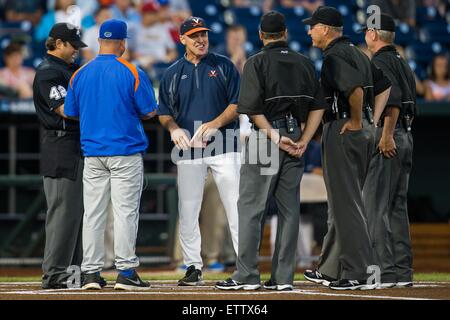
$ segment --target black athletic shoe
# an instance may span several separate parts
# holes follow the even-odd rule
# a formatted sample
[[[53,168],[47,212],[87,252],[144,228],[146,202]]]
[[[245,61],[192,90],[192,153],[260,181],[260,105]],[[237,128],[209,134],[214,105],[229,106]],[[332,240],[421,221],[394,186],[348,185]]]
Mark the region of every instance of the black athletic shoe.
[[[253,284],[242,283],[237,281],[230,278],[226,280],[217,282],[215,286],[217,288],[223,290],[256,290],[260,288],[262,286],[259,284]]]
[[[67,284],[65,283],[42,283],[42,289],[65,289],[67,288]]]
[[[306,270],[304,273],[304,277],[308,280],[315,283],[324,285],[325,286],[329,286],[331,282],[338,280],[333,278],[332,278],[320,273],[318,270]]]
[[[287,291],[289,291],[293,290],[293,285],[287,284],[279,285],[281,284],[276,284],[276,282],[272,281],[272,279],[267,280],[269,281],[264,282],[263,287],[267,290]]]
[[[329,286],[330,289],[337,290],[369,290],[376,289],[378,285],[377,283],[371,284],[366,284],[368,283],[364,280],[354,280],[342,279],[340,280],[331,282]]]
[[[147,290],[151,288],[151,287],[150,283],[141,279],[135,270],[133,270],[132,276],[128,277],[124,276],[123,274],[119,272],[118,277],[117,275],[116,283],[114,287],[115,290],[126,290],[130,291],[143,290]]]
[[[188,267],[184,277],[178,281],[178,285],[181,286],[193,286],[204,285],[202,274],[201,270],[196,269],[195,266],[192,265]]]
[[[99,290],[105,286],[106,286],[106,282],[104,278],[101,277],[99,272],[95,272],[97,273],[83,274],[82,279],[82,289],[87,290]]]
[[[395,285],[396,288],[406,288],[411,287],[413,286],[413,282],[411,281],[407,281],[405,282],[397,282]]]

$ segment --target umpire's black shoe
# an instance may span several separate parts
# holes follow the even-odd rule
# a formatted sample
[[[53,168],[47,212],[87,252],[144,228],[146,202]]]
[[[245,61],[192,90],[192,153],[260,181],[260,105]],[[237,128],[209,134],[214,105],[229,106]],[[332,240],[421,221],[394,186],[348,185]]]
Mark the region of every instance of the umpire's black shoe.
[[[130,271],[132,272],[130,276],[126,276],[120,272],[119,273],[117,277],[115,286],[114,287],[115,290],[139,291],[151,289],[151,287],[150,283],[141,279],[135,270]]]
[[[366,280],[354,280],[342,279],[340,280],[334,281],[330,283],[329,288],[335,290],[369,290],[376,289],[378,285],[377,283],[371,284],[367,284]]]
[[[194,265],[192,265],[188,267],[184,277],[178,281],[178,285],[181,286],[193,286],[204,285],[202,274],[201,270],[196,269]]]
[[[256,290],[260,288],[262,286],[259,284],[253,284],[242,283],[237,281],[230,278],[226,280],[217,282],[215,286],[217,288],[223,290]]]
[[[42,289],[65,289],[67,288],[67,284],[65,283],[43,283],[42,285]]]
[[[269,281],[264,282],[263,287],[267,290],[287,291],[289,291],[293,290],[293,285],[288,284],[284,284],[282,285],[277,283],[271,279],[267,280]]]
[[[99,290],[104,287],[106,286],[106,282],[104,278],[101,277],[99,272],[95,272],[97,273],[83,274],[82,277],[82,289],[87,290]]]
[[[317,270],[306,270],[304,273],[304,277],[308,280],[315,283],[324,285],[325,286],[329,286],[331,282],[336,281],[336,279],[329,277],[321,273]]]

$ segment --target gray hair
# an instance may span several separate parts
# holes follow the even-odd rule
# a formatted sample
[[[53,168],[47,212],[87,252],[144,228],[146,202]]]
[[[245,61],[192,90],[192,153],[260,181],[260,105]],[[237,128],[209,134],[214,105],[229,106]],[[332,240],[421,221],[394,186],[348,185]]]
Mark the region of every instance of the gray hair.
[[[343,26],[338,27],[336,26],[328,26],[333,32],[342,34],[343,32]]]
[[[395,32],[388,31],[384,30],[376,30],[377,33],[381,41],[385,42],[386,43],[392,44],[394,41],[395,36]]]

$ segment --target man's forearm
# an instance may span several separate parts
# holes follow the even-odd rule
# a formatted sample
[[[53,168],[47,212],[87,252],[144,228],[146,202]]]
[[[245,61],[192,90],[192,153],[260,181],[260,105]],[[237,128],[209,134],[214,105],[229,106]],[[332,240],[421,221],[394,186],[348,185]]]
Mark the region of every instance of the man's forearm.
[[[350,109],[351,117],[351,121],[355,124],[357,124],[361,125],[362,121],[362,111],[364,94],[362,88],[358,87],[353,90],[353,91],[349,98]]]
[[[385,136],[393,136],[398,118],[400,113],[400,109],[397,107],[387,107],[385,113],[384,121],[383,134]]]
[[[260,114],[261,115],[249,115],[250,118],[255,125],[266,134],[268,138],[274,142],[276,144],[278,144],[280,139],[280,135],[272,126],[264,115]]]
[[[377,124],[384,110],[390,94],[391,87],[390,87],[384,91],[376,96],[375,98],[374,115],[374,121],[375,125]]]
[[[213,121],[217,121],[218,128],[225,126],[239,117],[239,115],[237,112],[237,105],[235,104],[231,104]]]
[[[314,110],[309,113],[305,129],[301,137],[302,140],[308,142],[311,140],[320,124],[325,110],[324,109],[320,109],[318,110]]]
[[[170,132],[179,128],[179,127],[172,116],[164,115],[160,115],[159,117],[159,121],[162,126]]]

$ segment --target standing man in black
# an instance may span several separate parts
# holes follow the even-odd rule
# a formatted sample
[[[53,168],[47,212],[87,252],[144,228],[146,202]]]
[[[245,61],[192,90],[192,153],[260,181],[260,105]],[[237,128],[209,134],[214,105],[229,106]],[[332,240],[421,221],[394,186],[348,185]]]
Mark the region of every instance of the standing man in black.
[[[46,239],[43,266],[42,288],[47,289],[54,289],[65,288],[68,276],[67,268],[72,265],[80,266],[82,259],[81,231],[83,212],[83,203],[82,180],[83,164],[80,147],[80,133],[78,121],[67,119],[64,113],[64,102],[69,81],[75,69],[73,65],[75,57],[79,49],[86,46],[80,39],[80,30],[74,26],[66,23],[58,23],[53,26],[46,41],[47,54],[37,69],[33,85],[33,95],[36,112],[39,120],[44,130],[41,146],[41,170],[48,209],[46,217]]]
[[[244,66],[237,112],[249,115],[254,128],[245,146],[245,160],[241,167],[238,207],[239,215],[239,245],[237,261],[237,270],[228,280],[217,282],[216,287],[223,290],[255,290],[260,288],[260,275],[257,265],[265,213],[269,196],[274,195],[279,211],[278,227],[272,263],[271,279],[264,283],[264,288],[271,290],[292,290],[296,263],[296,252],[299,227],[300,200],[299,196],[301,179],[304,167],[303,153],[318,127],[324,113],[325,105],[319,83],[315,76],[314,66],[306,57],[290,49],[287,43],[287,32],[284,15],[274,11],[266,14],[261,19],[259,36],[264,45],[262,51],[250,58]],[[277,169],[270,173],[264,171],[268,165],[261,159],[269,154]],[[300,127],[301,123],[307,122],[303,133]]]
[[[377,149],[372,158],[363,193],[365,206],[369,213],[368,219],[370,232],[377,256],[381,272],[381,288],[412,286],[413,275],[412,262],[412,256],[407,205],[408,182],[412,166],[413,138],[411,132],[411,123],[416,113],[415,77],[407,62],[397,52],[393,43],[395,36],[395,23],[392,17],[381,13],[379,26],[367,24],[364,28],[366,41],[368,48],[373,54],[372,62],[391,80],[392,88],[386,106],[376,129],[375,140]]]
[[[343,36],[343,20],[339,11],[331,7],[319,7],[310,18],[303,20],[310,28],[309,32],[314,46],[323,50],[323,63],[321,73],[321,82],[325,98],[330,107],[324,118],[325,122],[322,141],[323,145],[323,160],[324,178],[327,190],[329,214],[328,221],[328,231],[323,244],[318,270],[305,272],[305,278],[316,283],[328,284],[331,289],[340,290],[375,289],[377,283],[367,283],[369,266],[375,265],[375,259],[367,223],[367,213],[363,203],[362,191],[373,149],[374,138],[372,124],[372,109],[378,105],[384,106],[389,91],[390,83],[380,70],[375,68],[364,54],[350,42],[348,38]]]

